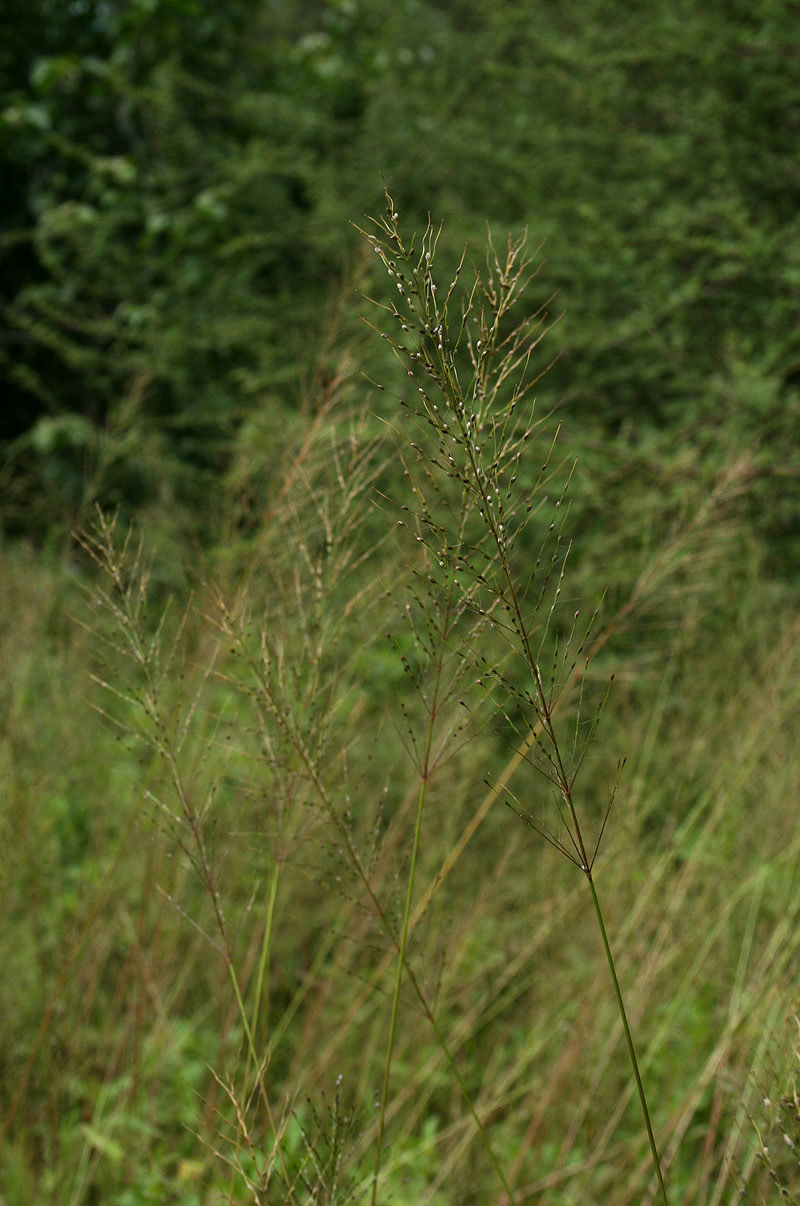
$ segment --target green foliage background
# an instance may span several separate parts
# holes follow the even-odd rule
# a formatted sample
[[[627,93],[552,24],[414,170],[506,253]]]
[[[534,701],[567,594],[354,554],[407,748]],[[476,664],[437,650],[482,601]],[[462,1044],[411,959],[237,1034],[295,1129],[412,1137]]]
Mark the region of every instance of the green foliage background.
[[[776,565],[797,560],[797,511],[785,497],[796,480],[800,369],[798,336],[800,183],[796,159],[800,114],[795,6],[764,0],[751,4],[508,3],[489,10],[456,3],[212,3],[200,0],[61,5],[36,2],[7,8],[1,103],[3,175],[4,388],[5,522],[38,535],[69,527],[96,495],[134,509],[156,498],[189,510],[184,523],[208,533],[215,525],[205,501],[257,424],[283,429],[284,417],[312,405],[313,384],[354,329],[356,280],[368,287],[371,275],[348,224],[379,204],[382,172],[411,224],[441,215],[450,254],[483,244],[487,222],[498,239],[527,225],[534,243],[545,240],[543,288],[565,314],[549,392],[567,401],[569,419],[636,454],[659,440],[691,442],[701,464],[724,460],[723,448],[746,447],[757,482],[754,521],[764,528]]]

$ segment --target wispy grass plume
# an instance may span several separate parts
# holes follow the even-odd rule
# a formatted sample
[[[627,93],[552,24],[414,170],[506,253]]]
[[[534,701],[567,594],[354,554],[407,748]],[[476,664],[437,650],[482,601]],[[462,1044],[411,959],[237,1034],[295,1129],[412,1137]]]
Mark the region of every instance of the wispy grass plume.
[[[580,799],[577,783],[606,695],[593,700],[586,673],[594,612],[586,620],[568,597],[568,551],[563,524],[571,467],[556,460],[552,421],[535,416],[533,391],[539,376],[532,355],[549,328],[548,304],[530,305],[530,284],[535,271],[525,250],[525,239],[511,240],[501,255],[490,242],[486,265],[464,291],[460,287],[464,259],[445,283],[438,282],[435,263],[439,232],[430,222],[420,241],[405,241],[392,198],[387,191],[385,213],[362,232],[387,271],[397,297],[378,304],[381,319],[372,324],[404,366],[410,386],[397,396],[397,416],[389,419],[405,452],[410,492],[397,521],[426,550],[416,617],[429,617],[432,599],[445,609],[448,620],[438,628],[440,643],[430,702],[430,723],[419,764],[421,784],[386,1058],[381,1119],[388,1093],[396,1019],[424,809],[424,797],[444,657],[454,654],[468,664],[478,690],[479,715],[485,716],[487,700],[497,729],[524,749],[524,761],[545,783],[537,787],[532,779],[506,790],[509,807],[583,874],[592,903],[622,1024],[662,1202],[668,1198],[637,1056],[593,873],[615,792],[600,810]],[[583,659],[579,704],[573,717],[557,712],[561,694]],[[456,610],[481,623],[464,634],[464,624],[448,619]],[[373,1203],[381,1160],[381,1128],[377,1148]]]

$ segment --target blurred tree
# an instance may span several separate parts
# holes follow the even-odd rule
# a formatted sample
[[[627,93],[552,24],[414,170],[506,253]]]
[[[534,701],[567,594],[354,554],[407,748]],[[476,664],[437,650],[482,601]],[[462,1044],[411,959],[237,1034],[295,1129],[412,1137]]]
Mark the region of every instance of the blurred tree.
[[[655,429],[691,429],[712,460],[736,441],[791,472],[799,457],[795,425],[800,371],[800,182],[795,151],[800,124],[797,5],[768,0],[702,6],[671,0],[647,6],[603,0],[543,0],[532,13],[526,0],[479,8],[459,0],[265,0],[218,5],[209,0],[74,1],[64,6],[38,1],[8,8],[0,87],[0,157],[11,186],[1,202],[6,301],[0,360],[8,400],[0,430],[6,448],[5,495],[17,499],[16,523],[29,526],[31,489],[45,480],[63,483],[41,508],[41,525],[99,492],[137,506],[155,492],[204,516],[240,424],[265,404],[280,412],[297,408],[309,359],[309,334],[321,330],[330,293],[339,288],[356,244],[347,224],[377,206],[383,172],[400,207],[422,225],[428,212],[446,219],[440,254],[455,261],[465,241],[482,248],[488,221],[497,239],[527,223],[534,241],[546,238],[547,269],[530,289],[533,306],[558,289],[554,309],[567,309],[557,338],[566,346],[548,390],[571,400],[571,413],[637,444]],[[741,400],[743,380],[760,383],[748,405]]]

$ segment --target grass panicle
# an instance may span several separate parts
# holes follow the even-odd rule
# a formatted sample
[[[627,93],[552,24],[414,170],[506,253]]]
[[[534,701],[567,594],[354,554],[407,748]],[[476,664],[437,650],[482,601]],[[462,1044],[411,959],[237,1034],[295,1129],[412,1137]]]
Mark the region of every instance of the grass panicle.
[[[439,230],[429,223],[419,243],[404,241],[392,197],[387,191],[385,213],[363,233],[394,284],[398,298],[377,305],[382,312],[380,334],[404,366],[411,383],[399,397],[398,435],[413,461],[410,470],[411,500],[398,524],[410,527],[426,552],[425,575],[431,591],[446,599],[447,620],[440,628],[441,651],[434,669],[429,728],[420,769],[421,782],[388,1043],[372,1201],[376,1202],[385,1106],[388,1094],[398,1004],[422,824],[434,720],[438,713],[442,660],[456,645],[448,618],[452,600],[498,629],[506,648],[499,665],[472,631],[459,655],[474,662],[503,721],[514,708],[517,718],[508,725],[524,742],[526,731],[535,734],[524,759],[542,774],[551,789],[553,821],[516,802],[515,811],[585,875],[619,1011],[662,1201],[668,1199],[635,1047],[592,870],[614,796],[613,791],[594,838],[586,836],[587,816],[578,801],[575,784],[598,721],[601,706],[586,720],[578,706],[570,735],[562,729],[558,713],[559,698],[579,658],[584,657],[584,677],[590,661],[584,653],[592,623],[578,635],[579,607],[564,624],[567,553],[563,530],[570,471],[553,464],[551,442],[531,486],[524,471],[548,427],[535,416],[533,390],[540,376],[533,367],[533,354],[549,328],[547,304],[524,313],[533,274],[524,239],[510,240],[501,258],[490,241],[486,266],[461,300],[459,285],[465,262],[463,256],[449,283],[439,286],[435,261]],[[541,544],[527,540],[535,517],[545,529]]]

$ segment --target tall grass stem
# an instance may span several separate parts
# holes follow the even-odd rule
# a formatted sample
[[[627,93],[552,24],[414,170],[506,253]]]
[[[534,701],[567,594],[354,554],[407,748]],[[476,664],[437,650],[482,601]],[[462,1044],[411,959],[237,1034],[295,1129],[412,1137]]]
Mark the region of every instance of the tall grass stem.
[[[646,1129],[662,1202],[668,1206],[668,1201],[659,1154],[654,1134],[634,1043],[610,945],[591,869],[585,872],[589,887],[619,1011]]]

